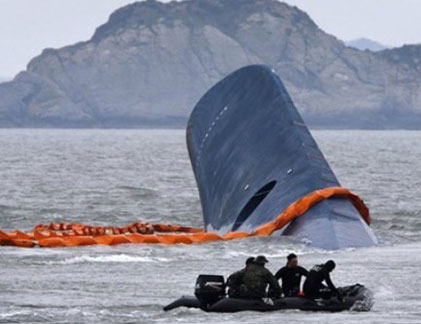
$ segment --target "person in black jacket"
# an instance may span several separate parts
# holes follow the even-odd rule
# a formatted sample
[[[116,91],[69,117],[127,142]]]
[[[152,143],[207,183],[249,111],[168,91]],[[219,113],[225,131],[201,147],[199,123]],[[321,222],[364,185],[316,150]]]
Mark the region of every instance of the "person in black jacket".
[[[286,265],[276,272],[275,276],[278,280],[282,279],[282,291],[285,297],[293,297],[298,296],[300,289],[301,280],[302,276],[307,276],[308,272],[306,269],[298,265],[298,257],[293,252],[287,256],[287,261]]]
[[[322,297],[327,298],[333,295],[338,295],[338,291],[332,282],[330,278],[330,274],[334,269],[336,265],[333,260],[329,260],[324,264],[319,265],[315,265],[309,272],[303,287],[304,293],[306,298],[312,298],[310,299],[318,298]],[[322,283],[326,281],[327,287]]]

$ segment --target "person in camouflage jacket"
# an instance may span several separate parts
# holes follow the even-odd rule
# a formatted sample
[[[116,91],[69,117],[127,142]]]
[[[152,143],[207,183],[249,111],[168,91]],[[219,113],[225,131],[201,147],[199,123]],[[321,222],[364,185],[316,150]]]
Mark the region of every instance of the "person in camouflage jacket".
[[[243,283],[247,289],[247,298],[263,298],[267,297],[266,291],[268,286],[272,292],[274,298],[279,298],[281,294],[281,289],[279,285],[278,281],[272,273],[264,266],[268,261],[265,256],[257,256],[253,264],[246,268],[243,277]]]
[[[245,268],[242,269],[230,275],[227,280],[228,292],[228,296],[231,298],[247,298],[248,293],[247,292],[247,287],[244,285],[243,280],[244,275],[246,270],[250,265],[254,264],[255,258],[251,257],[247,259],[245,264]]]

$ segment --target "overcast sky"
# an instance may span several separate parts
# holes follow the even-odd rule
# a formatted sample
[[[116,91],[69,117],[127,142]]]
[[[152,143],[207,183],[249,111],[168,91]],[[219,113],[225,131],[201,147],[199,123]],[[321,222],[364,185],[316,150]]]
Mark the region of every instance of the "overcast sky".
[[[112,11],[134,1],[130,0],[0,0],[0,78],[9,78],[24,69],[29,60],[47,47],[58,47],[89,39],[98,25],[104,23]],[[344,40],[349,40],[362,37],[369,38],[391,46],[399,46],[406,43],[421,43],[421,0],[286,0],[285,2],[295,5],[307,12],[310,16],[323,30]]]

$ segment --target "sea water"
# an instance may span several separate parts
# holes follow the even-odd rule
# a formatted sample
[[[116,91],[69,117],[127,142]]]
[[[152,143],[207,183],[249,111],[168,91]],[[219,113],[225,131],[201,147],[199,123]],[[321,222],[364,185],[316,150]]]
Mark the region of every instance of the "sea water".
[[[358,193],[370,207],[373,220],[372,227],[380,242],[377,247],[332,252],[314,249],[292,238],[278,236],[191,245],[148,245],[90,246],[53,249],[0,247],[0,323],[30,323],[43,322],[66,323],[242,323],[365,323],[394,324],[421,323],[421,164],[421,132],[399,131],[314,131],[313,134],[342,185]],[[0,227],[4,230],[29,230],[37,223],[74,222],[98,225],[124,225],[136,221],[165,222],[194,226],[202,226],[200,201],[187,153],[184,130],[52,130],[2,129],[0,133]],[[297,311],[266,313],[247,312],[231,314],[215,314],[184,308],[165,313],[161,307],[182,295],[192,295],[197,274],[228,274],[242,267],[246,257],[264,253],[269,260],[268,268],[274,271],[285,264],[285,256],[291,252],[298,253],[301,265],[308,267],[334,258],[338,265],[331,278],[338,286],[360,283],[373,290],[375,303],[371,312],[316,313]]]

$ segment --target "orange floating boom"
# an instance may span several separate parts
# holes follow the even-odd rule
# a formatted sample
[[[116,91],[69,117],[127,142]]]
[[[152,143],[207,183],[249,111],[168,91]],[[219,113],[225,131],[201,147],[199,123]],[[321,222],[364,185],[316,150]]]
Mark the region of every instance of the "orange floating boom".
[[[361,199],[347,189],[340,187],[330,187],[317,190],[305,196],[288,206],[275,220],[261,226],[251,232],[235,231],[222,235],[211,232],[205,232],[201,229],[197,228],[166,224],[152,224],[141,222],[134,223],[123,227],[103,227],[80,224],[69,224],[65,223],[44,225],[40,224],[35,227],[33,232],[27,233],[16,231],[7,233],[0,230],[0,246],[33,247],[37,245],[41,247],[63,247],[100,244],[111,245],[132,243],[155,244],[188,244],[237,239],[255,236],[268,236],[281,229],[296,218],[302,215],[320,201],[334,197],[349,199],[359,212],[364,221],[369,225],[371,221],[369,210]]]

